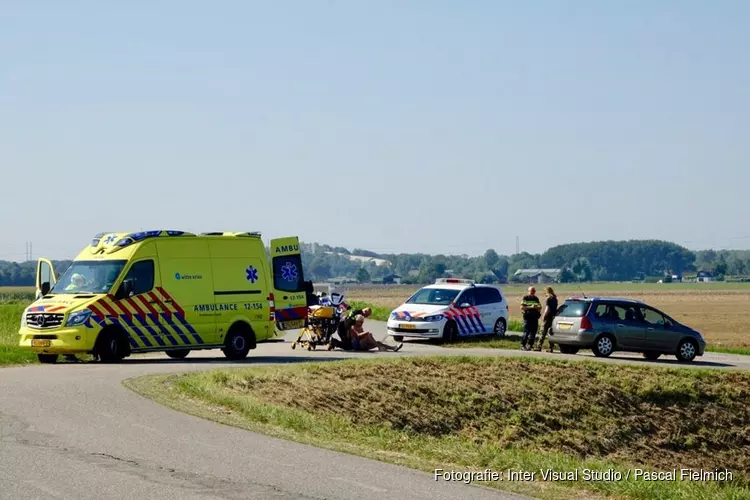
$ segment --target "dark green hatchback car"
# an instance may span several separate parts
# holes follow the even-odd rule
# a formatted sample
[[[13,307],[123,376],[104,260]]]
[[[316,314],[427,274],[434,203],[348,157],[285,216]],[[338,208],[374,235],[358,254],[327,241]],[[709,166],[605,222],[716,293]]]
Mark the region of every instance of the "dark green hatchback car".
[[[550,341],[559,345],[561,352],[574,354],[581,349],[591,349],[596,356],[606,357],[617,351],[640,352],[648,359],[654,360],[663,355],[675,355],[678,360],[688,362],[704,354],[706,346],[705,340],[699,332],[675,320],[661,311],[643,302],[631,299],[612,297],[573,297],[566,300],[559,308],[553,322]]]

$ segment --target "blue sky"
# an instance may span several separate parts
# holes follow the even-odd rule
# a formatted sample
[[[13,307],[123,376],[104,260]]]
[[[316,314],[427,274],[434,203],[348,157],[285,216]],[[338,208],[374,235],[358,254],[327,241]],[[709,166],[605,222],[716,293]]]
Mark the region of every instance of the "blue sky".
[[[97,231],[169,228],[196,231],[262,230],[266,238],[297,234],[304,240],[386,252],[479,253],[490,247],[506,254],[514,252],[517,235],[523,251],[538,252],[563,242],[660,237],[694,248],[750,248],[745,202],[750,184],[750,3],[741,1],[389,1],[250,1],[54,2],[4,0],[0,5],[0,165],[2,176],[0,258],[23,259],[25,241],[33,241],[35,256],[72,257]]]

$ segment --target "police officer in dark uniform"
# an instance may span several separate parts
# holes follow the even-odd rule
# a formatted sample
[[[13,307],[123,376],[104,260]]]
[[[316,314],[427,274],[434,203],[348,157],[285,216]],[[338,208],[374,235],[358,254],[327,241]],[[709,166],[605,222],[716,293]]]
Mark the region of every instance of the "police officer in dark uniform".
[[[536,291],[533,286],[528,288],[528,294],[523,297],[521,307],[524,323],[524,331],[521,343],[521,350],[529,350],[533,349],[539,326],[539,319],[541,315],[541,303],[539,299],[536,295]]]

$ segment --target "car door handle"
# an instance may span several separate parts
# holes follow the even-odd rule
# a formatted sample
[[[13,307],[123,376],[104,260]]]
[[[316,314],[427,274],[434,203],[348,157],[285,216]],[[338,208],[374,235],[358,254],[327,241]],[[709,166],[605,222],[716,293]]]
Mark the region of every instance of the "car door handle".
[[[617,324],[617,327],[619,328],[623,328],[627,325],[621,324]]]

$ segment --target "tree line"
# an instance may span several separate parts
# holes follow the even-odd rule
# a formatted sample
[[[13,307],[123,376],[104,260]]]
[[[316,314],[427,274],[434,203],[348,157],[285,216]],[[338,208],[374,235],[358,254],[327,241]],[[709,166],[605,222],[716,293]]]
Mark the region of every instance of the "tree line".
[[[304,271],[307,279],[322,281],[338,278],[347,278],[363,282],[390,280],[399,275],[404,283],[424,284],[433,282],[436,278],[450,275],[473,279],[485,283],[514,281],[514,273],[520,269],[552,268],[563,270],[560,279],[565,282],[586,281],[621,281],[689,275],[701,270],[710,272],[718,279],[733,276],[750,276],[750,250],[710,250],[692,251],[674,243],[658,240],[627,240],[564,244],[553,247],[540,254],[523,252],[511,255],[501,255],[489,248],[483,255],[380,254],[362,249],[351,250],[314,243],[301,243],[301,249]],[[0,261],[0,286],[34,286],[36,263]],[[70,260],[53,261],[58,276],[71,264]],[[385,265],[353,259],[352,255],[385,260]]]
[[[308,278],[318,281],[346,277],[361,281],[379,281],[397,275],[405,283],[424,284],[433,282],[436,278],[450,275],[473,279],[479,282],[512,282],[518,269],[561,269],[560,280],[564,282],[652,280],[664,278],[669,281],[673,275],[689,277],[700,271],[707,271],[720,280],[728,276],[747,276],[750,272],[750,250],[709,250],[693,251],[671,242],[659,240],[627,240],[574,243],[555,246],[538,255],[526,252],[510,255],[501,255],[491,248],[479,256],[456,255],[400,254],[380,254],[358,249],[344,252],[328,245],[302,244],[303,261]],[[390,264],[385,266],[351,260],[352,255],[369,257],[386,260]]]

